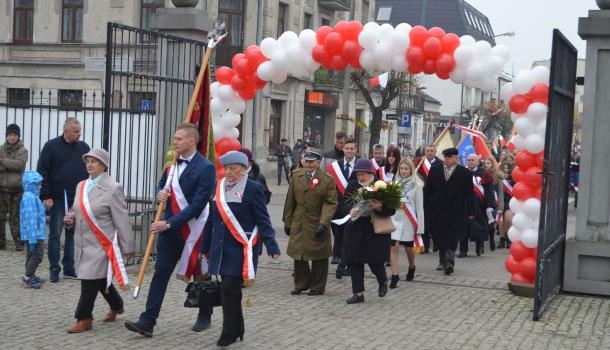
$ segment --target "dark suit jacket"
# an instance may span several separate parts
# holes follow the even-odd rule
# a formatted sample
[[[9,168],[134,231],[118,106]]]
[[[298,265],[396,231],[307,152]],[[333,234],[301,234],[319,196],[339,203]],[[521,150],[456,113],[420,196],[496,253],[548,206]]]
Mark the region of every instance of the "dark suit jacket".
[[[351,207],[351,205],[346,205],[345,200],[345,196],[341,194],[341,193],[337,188],[337,195],[338,205],[337,210],[335,214],[335,218],[341,218],[348,214]],[[345,172],[345,164],[344,157],[337,162],[344,175],[348,182],[348,184],[353,181],[357,181],[356,173],[353,170],[349,178]],[[356,155],[355,160],[360,159]]]

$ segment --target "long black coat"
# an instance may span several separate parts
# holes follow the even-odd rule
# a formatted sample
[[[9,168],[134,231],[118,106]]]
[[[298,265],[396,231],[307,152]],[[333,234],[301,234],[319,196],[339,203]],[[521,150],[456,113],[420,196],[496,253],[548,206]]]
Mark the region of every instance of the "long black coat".
[[[494,192],[493,178],[489,172],[480,167],[471,172],[473,176],[478,178],[480,184],[484,190],[484,196],[482,200],[473,192],[473,204],[474,220],[469,222],[467,233],[468,238],[472,241],[487,241],[489,238],[489,227],[486,209],[496,207]]]
[[[441,249],[450,249],[455,250],[459,241],[466,237],[467,231],[468,216],[474,215],[473,207],[474,193],[472,179],[472,175],[469,170],[458,164],[451,177],[445,181],[444,166],[434,167],[430,170],[429,175],[424,188],[424,194],[429,210],[426,214],[426,221],[431,222],[431,229],[435,243]]]
[[[391,235],[387,234],[383,235],[375,234],[372,222],[370,217],[361,217],[354,221],[349,220],[345,225],[345,229],[342,256],[342,260],[346,263],[384,263],[389,260],[389,256],[391,244]],[[346,191],[347,195],[362,187],[357,180],[349,181]],[[391,216],[395,214],[395,209],[391,209],[383,207],[381,211],[376,212],[377,215],[384,216]]]

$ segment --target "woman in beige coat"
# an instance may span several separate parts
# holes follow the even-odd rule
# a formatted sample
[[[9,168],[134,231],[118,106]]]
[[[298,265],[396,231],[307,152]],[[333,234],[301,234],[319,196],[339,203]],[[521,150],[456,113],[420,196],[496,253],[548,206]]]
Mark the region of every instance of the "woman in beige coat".
[[[83,157],[90,178],[78,184],[73,207],[63,220],[68,225],[75,225],[75,263],[77,276],[81,281],[81,296],[75,313],[76,323],[68,329],[68,333],[79,333],[92,329],[92,312],[97,294],[99,291],[111,307],[103,322],[113,322],[118,314],[123,313],[123,300],[112,283],[112,277],[116,278],[121,287],[127,286],[127,278],[121,253],[125,254],[126,258],[133,258],[133,237],[122,186],[114,181],[107,173],[109,158],[108,153],[102,149],[93,149]]]

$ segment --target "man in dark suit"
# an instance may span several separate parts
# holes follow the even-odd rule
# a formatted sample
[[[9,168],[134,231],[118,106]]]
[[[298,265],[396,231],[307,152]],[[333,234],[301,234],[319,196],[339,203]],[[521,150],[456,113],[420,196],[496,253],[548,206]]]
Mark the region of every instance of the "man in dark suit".
[[[474,217],[473,210],[473,203],[474,197],[471,173],[465,168],[458,164],[458,151],[455,147],[443,150],[444,160],[444,167],[431,167],[424,189],[424,196],[428,199],[431,210],[427,215],[426,220],[431,222],[431,228],[434,233],[434,239],[439,251],[439,265],[436,270],[443,270],[446,275],[453,273],[455,262],[455,252],[459,242],[466,234],[468,220]]]
[[[207,206],[215,190],[215,169],[211,162],[195,150],[199,137],[196,127],[190,124],[181,124],[176,130],[174,137],[174,144],[177,152],[180,156],[173,170],[169,170],[170,175],[164,174],[159,183],[158,190],[158,200],[165,203],[170,197],[169,185],[177,203],[179,199],[176,193],[180,194],[187,203],[180,211],[176,212],[173,205],[167,205],[163,220],[151,224],[151,231],[158,233],[157,248],[157,255],[154,274],[149,289],[145,310],[136,322],[126,321],[125,325],[128,330],[151,337],[160,311],[169,280],[183,252],[185,241],[181,232],[183,227],[192,224],[204,224],[208,214]],[[198,319],[192,330],[199,331],[209,328],[212,309],[200,309]],[[199,252],[197,243],[194,251]],[[165,185],[169,180],[171,184]]]
[[[415,164],[419,164],[417,172],[420,177],[425,184],[431,168],[437,166],[442,166],[443,162],[436,156],[436,145],[432,144],[424,146],[424,156],[418,158]],[[425,221],[425,231],[422,236],[424,243],[424,253],[428,253],[432,236],[431,228],[430,227],[431,221]],[[426,197],[424,194],[424,213],[426,217],[430,211],[434,209],[427,205]],[[437,250],[436,246],[433,244],[433,251]]]

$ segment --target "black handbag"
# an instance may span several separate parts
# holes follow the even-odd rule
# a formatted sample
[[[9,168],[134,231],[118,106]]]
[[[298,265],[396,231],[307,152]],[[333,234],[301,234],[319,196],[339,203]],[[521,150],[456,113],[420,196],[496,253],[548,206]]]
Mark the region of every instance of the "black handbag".
[[[215,306],[221,306],[220,287],[221,283],[216,275],[214,280],[196,281],[190,282],[187,286],[185,292],[187,292],[187,297],[183,305],[188,308],[205,307],[211,308]]]

